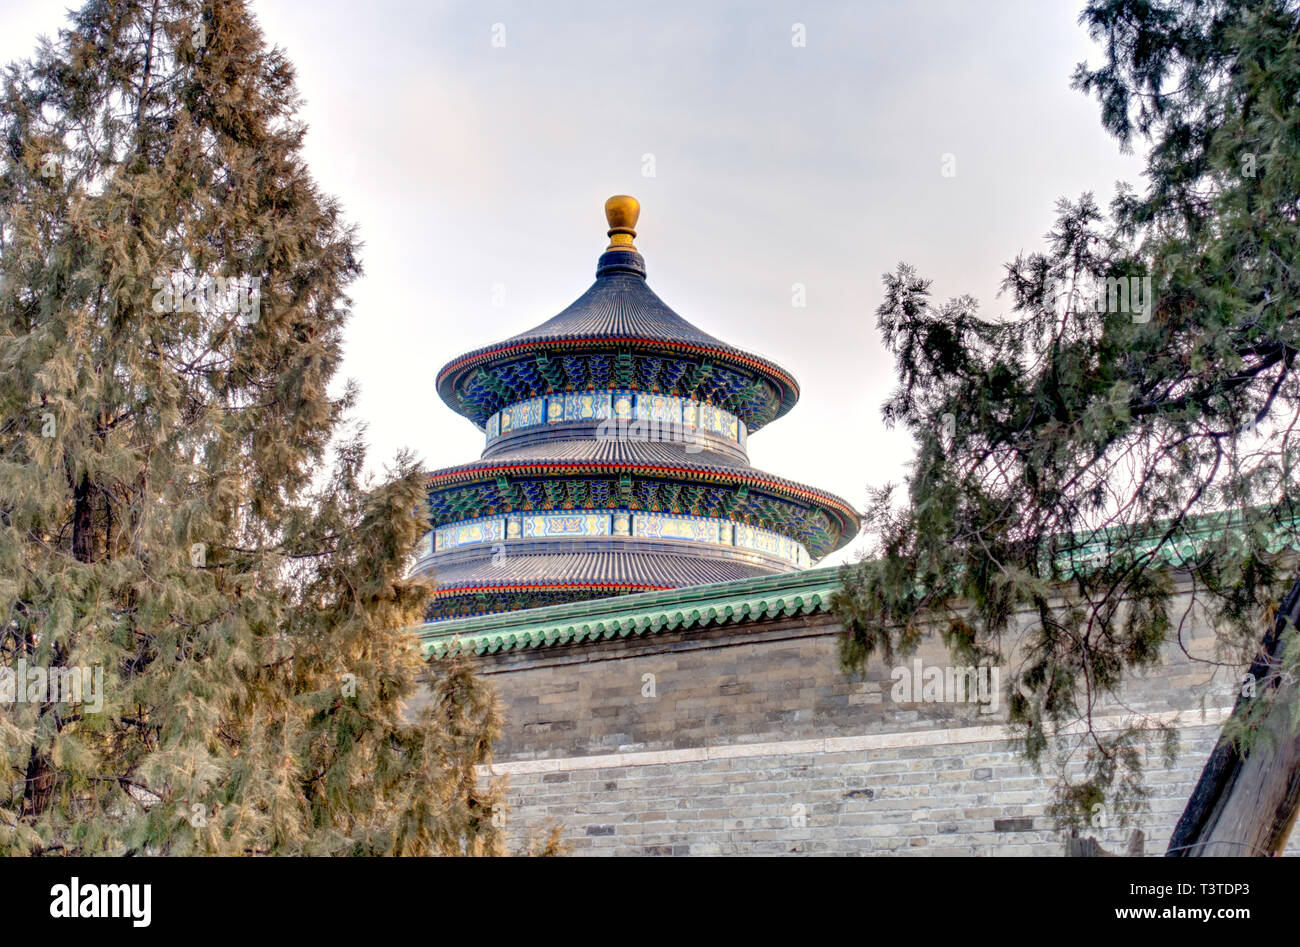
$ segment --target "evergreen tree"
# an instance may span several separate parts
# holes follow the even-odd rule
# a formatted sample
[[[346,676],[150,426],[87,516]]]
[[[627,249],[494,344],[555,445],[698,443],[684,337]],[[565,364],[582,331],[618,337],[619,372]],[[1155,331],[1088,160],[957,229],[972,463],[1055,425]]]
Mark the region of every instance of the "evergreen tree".
[[[850,569],[838,603],[848,628],[842,656],[850,667],[915,645],[922,632],[937,628],[964,659],[997,659],[1018,610],[1034,616],[1009,690],[1011,719],[1030,758],[1038,762],[1052,734],[1080,720],[1088,725],[1082,775],[1061,779],[1054,810],[1064,823],[1080,824],[1102,802],[1125,820],[1143,807],[1142,748],[1158,735],[1140,723],[1115,733],[1093,731],[1093,713],[1130,672],[1156,663],[1163,645],[1181,638],[1183,613],[1173,611],[1167,558],[1184,563],[1196,596],[1216,617],[1225,665],[1250,665],[1252,675],[1172,845],[1178,852],[1204,853],[1207,840],[1227,843],[1216,854],[1281,851],[1300,800],[1300,736],[1296,731],[1299,595],[1277,608],[1295,568],[1278,550],[1300,548],[1295,454],[1300,388],[1293,367],[1300,340],[1300,7],[1292,0],[1093,0],[1081,18],[1105,49],[1105,64],[1076,70],[1076,87],[1099,96],[1105,125],[1125,145],[1149,143],[1145,194],[1123,188],[1106,216],[1089,195],[1063,203],[1045,249],[1009,263],[1004,284],[1014,310],[1009,320],[983,320],[969,296],[936,306],[926,281],[905,265],[887,277],[878,322],[897,363],[899,387],[885,408],[886,421],[907,425],[919,444],[904,503],[876,492],[868,515],[879,541],[875,559]]]
[[[267,47],[243,0],[90,0],[31,60],[6,70],[0,124],[0,646],[9,667],[102,674],[102,685],[75,693],[34,690],[0,706],[0,849],[7,853],[420,854],[500,852],[499,790],[473,779],[498,726],[493,700],[459,664],[431,674],[432,698],[418,714],[410,708],[429,672],[408,629],[420,621],[429,590],[405,576],[424,501],[424,478],[412,458],[403,454],[381,484],[365,479],[362,434],[343,430],[354,392],[330,393],[350,304],[345,289],[360,273],[357,235],[304,167],[293,69],[282,50]]]

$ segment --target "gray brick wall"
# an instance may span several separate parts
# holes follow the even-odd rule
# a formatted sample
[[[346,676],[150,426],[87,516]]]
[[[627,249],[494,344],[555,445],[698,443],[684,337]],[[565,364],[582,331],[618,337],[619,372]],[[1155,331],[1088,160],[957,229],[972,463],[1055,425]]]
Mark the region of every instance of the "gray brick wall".
[[[1043,814],[1051,795],[1042,776],[1035,776],[1004,740],[969,744],[841,753],[793,754],[653,765],[616,766],[566,772],[510,774],[508,830],[514,846],[553,823],[561,825],[566,841],[577,855],[1061,855],[1064,839]],[[1199,765],[1151,772],[1151,814],[1142,820],[1149,853],[1161,853],[1199,771]],[[1217,726],[1201,726],[1186,731],[1187,759],[1203,760],[1217,734]],[[1090,832],[1111,849],[1123,852],[1129,831],[1116,828]]]
[[[513,652],[479,658],[479,667],[501,697],[507,720],[493,770],[507,780],[510,834],[516,842],[557,822],[576,854],[660,855],[757,854],[1061,855],[1064,837],[1044,814],[1052,799],[1052,754],[1037,775],[1018,754],[1003,724],[1005,707],[990,715],[967,703],[894,702],[891,669],[877,661],[862,680],[845,675],[837,660],[839,626],[824,614],[815,618],[731,626]],[[1120,704],[1100,709],[1107,727],[1141,713],[1179,727],[1181,753],[1169,769],[1154,751],[1147,763],[1151,811],[1138,820],[1151,854],[1161,852],[1220,729],[1215,711],[1232,706],[1236,672],[1214,665],[1214,636],[1202,613],[1193,608],[1180,645],[1170,644],[1163,665],[1131,681]],[[953,663],[941,644],[929,641],[914,657],[928,667]],[[1122,850],[1130,830],[1117,827],[1089,831],[1112,850]]]

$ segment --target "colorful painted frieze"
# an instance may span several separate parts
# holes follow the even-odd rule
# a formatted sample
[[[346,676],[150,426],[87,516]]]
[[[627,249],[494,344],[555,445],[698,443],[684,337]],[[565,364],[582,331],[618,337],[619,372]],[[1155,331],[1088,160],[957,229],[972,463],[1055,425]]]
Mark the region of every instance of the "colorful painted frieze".
[[[557,393],[508,405],[488,419],[485,425],[488,443],[510,432],[543,424],[597,420],[621,422],[616,432],[630,440],[651,440],[670,439],[670,432],[677,430],[678,425],[722,436],[743,445],[747,437],[745,426],[738,417],[718,407],[670,395],[617,390]]]
[[[586,537],[605,536],[610,534],[610,517],[608,513],[575,512],[567,513],[525,514],[521,517],[523,538],[535,538],[570,536],[581,536]]]
[[[584,392],[569,392],[564,395],[564,421],[596,420],[608,417],[610,410],[610,392],[582,391]]]
[[[676,539],[700,542],[717,543],[719,539],[719,522],[715,519],[657,514],[635,514],[633,524],[633,533],[634,537]]]
[[[597,510],[540,513],[514,513],[501,517],[484,518],[443,526],[426,535],[417,548],[417,557],[470,544],[496,543],[506,539],[623,536],[633,538],[680,540],[729,546],[767,554],[806,568],[812,561],[804,545],[790,537],[752,525],[714,518],[664,513],[633,513],[627,510]]]
[[[542,422],[543,398],[533,398],[511,407],[515,414],[514,429],[536,426]]]
[[[625,391],[616,391],[611,393],[611,417],[620,420],[627,420],[633,418],[634,406],[634,393]]]
[[[439,551],[470,544],[500,541],[504,535],[504,520],[498,516],[448,525],[435,530],[435,548]]]
[[[636,419],[665,424],[680,425],[682,416],[682,399],[672,396],[649,393],[639,393],[636,398]]]
[[[807,560],[807,554],[802,544],[788,537],[771,531],[738,522],[735,528],[735,546],[745,548],[775,556],[796,563]]]
[[[721,410],[713,405],[703,403],[700,407],[698,428],[711,433],[722,433],[724,424]]]

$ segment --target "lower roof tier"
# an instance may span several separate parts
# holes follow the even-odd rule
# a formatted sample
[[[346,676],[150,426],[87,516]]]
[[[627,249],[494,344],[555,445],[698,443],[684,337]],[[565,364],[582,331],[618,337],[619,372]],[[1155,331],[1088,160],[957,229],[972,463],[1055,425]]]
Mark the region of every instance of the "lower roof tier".
[[[432,574],[436,589],[426,620],[435,621],[657,590],[671,589],[790,572],[793,568],[764,557],[713,558],[693,551],[669,552],[627,551],[613,549],[556,551],[543,554],[525,552],[511,554],[507,546],[504,553],[440,563],[438,555],[422,562],[416,572]]]

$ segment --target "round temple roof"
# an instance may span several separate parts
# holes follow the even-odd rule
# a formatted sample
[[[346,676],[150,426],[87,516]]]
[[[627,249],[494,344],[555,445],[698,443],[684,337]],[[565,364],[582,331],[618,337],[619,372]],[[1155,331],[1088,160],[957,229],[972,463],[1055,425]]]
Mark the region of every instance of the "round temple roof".
[[[672,310],[650,289],[643,278],[617,271],[601,275],[585,293],[563,311],[540,325],[496,344],[501,347],[534,340],[561,340],[591,338],[613,339],[636,338],[651,339],[744,354],[694,326]],[[489,346],[478,351],[488,351],[494,347]]]
[[[586,387],[582,377],[571,377],[565,360],[588,353],[624,354],[636,360],[676,356],[697,368],[708,365],[707,371],[678,372],[668,377],[638,373],[635,387],[685,395],[693,393],[715,373],[728,381],[707,390],[705,398],[739,415],[751,433],[790,410],[798,399],[799,387],[792,375],[776,363],[728,344],[693,325],[671,309],[646,285],[644,260],[632,243],[639,207],[634,198],[618,196],[605,203],[611,243],[598,262],[596,281],[586,292],[556,316],[527,331],[460,356],[446,364],[436,376],[439,395],[454,410],[480,425],[504,404],[553,391]],[[558,356],[555,364],[549,363],[548,353]]]

